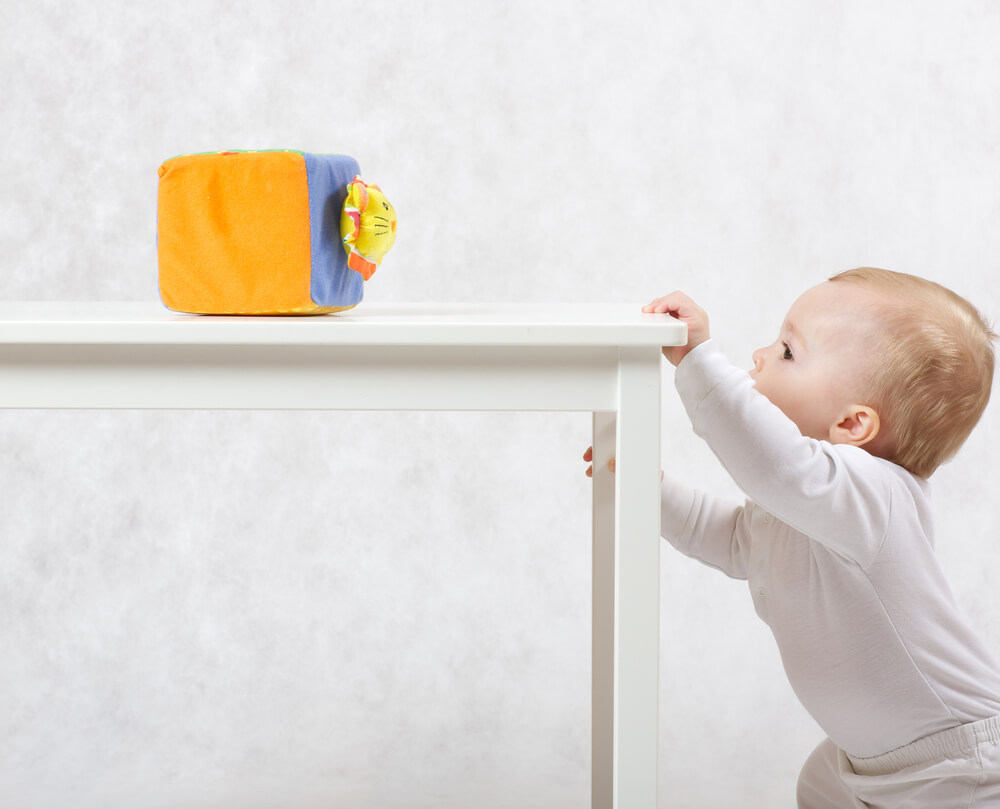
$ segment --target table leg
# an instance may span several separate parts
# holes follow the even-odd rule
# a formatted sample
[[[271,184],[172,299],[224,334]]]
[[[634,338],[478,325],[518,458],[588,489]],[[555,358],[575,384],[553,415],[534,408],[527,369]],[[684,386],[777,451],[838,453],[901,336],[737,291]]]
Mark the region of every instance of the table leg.
[[[620,348],[619,359],[619,410],[616,424],[615,545],[614,808],[656,808],[658,755],[660,490],[659,477],[660,443],[660,352],[658,348]]]
[[[606,466],[615,453],[617,419],[615,412],[594,412],[593,417],[593,512],[592,589],[592,809],[611,809],[613,802],[614,726],[614,681],[615,563],[615,478]]]

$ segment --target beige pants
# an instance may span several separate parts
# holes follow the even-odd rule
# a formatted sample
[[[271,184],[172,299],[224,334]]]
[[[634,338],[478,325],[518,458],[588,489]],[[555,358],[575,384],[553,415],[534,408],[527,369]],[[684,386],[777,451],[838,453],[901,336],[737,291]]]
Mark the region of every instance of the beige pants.
[[[871,758],[854,758],[841,751],[828,739],[819,745],[807,761],[800,774],[797,795],[799,809],[983,809],[1000,809],[1000,716],[935,734],[885,754]]]

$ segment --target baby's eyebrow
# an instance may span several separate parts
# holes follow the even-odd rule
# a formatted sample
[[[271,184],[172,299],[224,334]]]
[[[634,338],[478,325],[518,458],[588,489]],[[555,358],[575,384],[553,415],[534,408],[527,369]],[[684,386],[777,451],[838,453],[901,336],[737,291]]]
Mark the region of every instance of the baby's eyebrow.
[[[804,348],[808,347],[805,340],[792,323],[786,320],[785,327],[786,330],[799,345]]]

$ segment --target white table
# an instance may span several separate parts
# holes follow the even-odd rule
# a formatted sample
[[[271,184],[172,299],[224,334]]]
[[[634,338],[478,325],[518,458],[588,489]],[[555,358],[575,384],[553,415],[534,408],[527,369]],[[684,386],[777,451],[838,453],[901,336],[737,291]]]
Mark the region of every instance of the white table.
[[[685,343],[685,326],[667,315],[642,314],[639,305],[366,304],[334,316],[299,318],[231,318],[176,315],[156,303],[0,303],[0,408],[101,408],[589,411],[593,413],[594,476],[593,533],[592,806],[656,807],[657,791],[659,590],[660,346]],[[607,472],[607,459],[617,455],[617,475]]]

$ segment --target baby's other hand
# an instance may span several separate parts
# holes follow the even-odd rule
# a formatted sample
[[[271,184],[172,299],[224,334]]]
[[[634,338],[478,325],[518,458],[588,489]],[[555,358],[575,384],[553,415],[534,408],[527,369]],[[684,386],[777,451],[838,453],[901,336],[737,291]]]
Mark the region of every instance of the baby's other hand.
[[[583,460],[589,463],[592,463],[593,457],[593,447],[588,447],[583,456]],[[613,474],[616,469],[616,461],[613,456],[608,463],[608,468]],[[593,477],[593,466],[589,466],[585,473],[587,477]],[[660,479],[663,480],[664,476],[664,471],[660,470]]]
[[[642,307],[642,311],[648,313],[667,313],[678,319],[687,325],[688,343],[684,346],[663,346],[662,354],[675,366],[696,346],[708,340],[710,335],[708,315],[684,292],[676,291],[656,299]]]
[[[583,460],[589,463],[592,463],[593,457],[593,447],[588,447],[583,456]],[[613,472],[615,471],[615,458],[612,458],[608,463],[609,470]],[[585,473],[587,477],[593,477],[593,466],[589,466]]]

